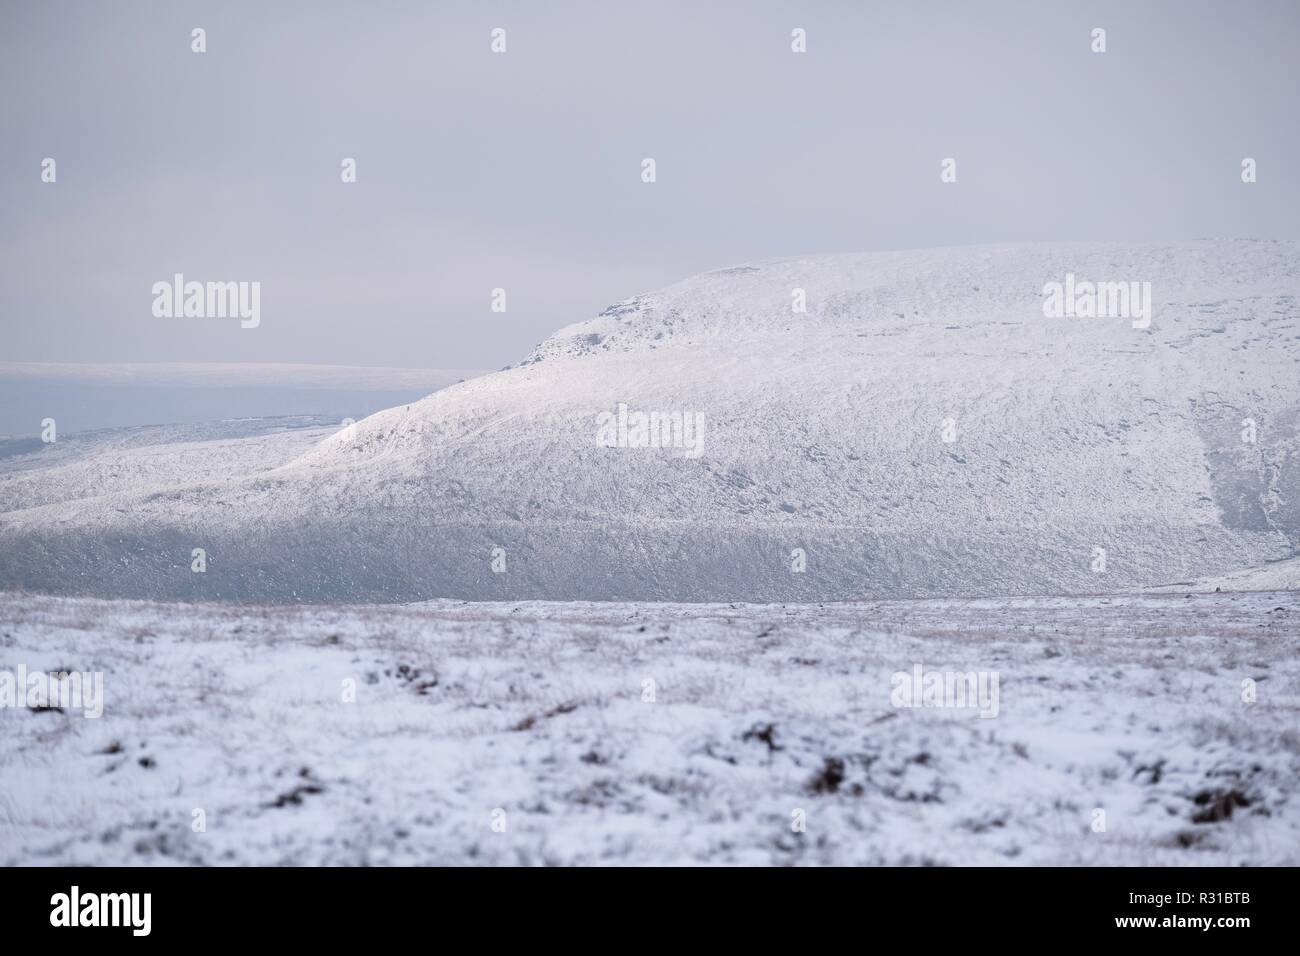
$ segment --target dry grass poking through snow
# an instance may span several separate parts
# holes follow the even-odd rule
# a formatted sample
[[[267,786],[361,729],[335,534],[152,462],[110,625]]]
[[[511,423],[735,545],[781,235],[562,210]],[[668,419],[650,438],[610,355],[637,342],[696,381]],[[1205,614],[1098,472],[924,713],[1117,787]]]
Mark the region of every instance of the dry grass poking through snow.
[[[859,864],[1300,864],[1300,820],[1295,791],[1300,762],[1300,597],[1277,593],[794,606],[437,603],[400,607],[239,609],[0,595],[0,668],[104,670],[107,708],[99,721],[54,711],[0,710],[0,864],[497,864],[650,863]],[[890,703],[892,673],[927,668],[999,672],[999,716],[985,720],[969,710],[896,709]],[[1258,702],[1242,703],[1242,682],[1254,679]],[[357,703],[341,702],[346,679],[356,680]],[[791,831],[794,810],[806,813],[806,833]],[[1092,831],[1095,808],[1106,811],[1106,832]],[[506,832],[491,829],[496,807],[505,810]],[[191,828],[195,808],[206,813],[206,833]],[[655,703],[643,702],[644,680],[655,681]]]

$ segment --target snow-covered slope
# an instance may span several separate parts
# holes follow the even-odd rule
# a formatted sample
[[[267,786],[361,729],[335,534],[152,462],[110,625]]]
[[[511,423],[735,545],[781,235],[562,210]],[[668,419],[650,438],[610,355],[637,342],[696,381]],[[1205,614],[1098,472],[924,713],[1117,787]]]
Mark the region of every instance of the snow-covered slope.
[[[288,600],[410,600],[435,597],[702,600],[815,600],[883,596],[976,595],[1110,591],[1217,575],[1293,556],[1300,550],[1300,242],[1205,241],[1175,244],[1005,246],[787,259],[712,272],[613,306],[595,319],[562,329],[519,365],[367,418],[286,465],[251,475],[234,473],[214,454],[211,478],[148,493],[123,492],[42,506],[0,498],[0,586],[115,596]],[[1150,282],[1153,315],[1146,329],[1127,318],[1045,318],[1042,289],[1069,273],[1079,281]],[[604,447],[599,417],[623,403],[634,413],[684,414],[703,424],[698,448]],[[206,574],[189,570],[195,546],[209,553]],[[807,295],[807,313],[792,311],[796,289]]]
[[[1155,592],[1191,592],[1220,591],[1229,592],[1244,591],[1263,592],[1300,590],[1300,558],[1293,558],[1258,567],[1239,570],[1223,575],[1201,579],[1191,582],[1148,589]]]
[[[267,419],[238,419],[204,423],[130,427],[83,432],[45,446],[36,438],[0,440],[0,500],[7,510],[21,510],[91,497],[134,496],[209,478],[215,475],[249,474],[288,463],[339,428],[337,421],[318,416],[290,416]]]

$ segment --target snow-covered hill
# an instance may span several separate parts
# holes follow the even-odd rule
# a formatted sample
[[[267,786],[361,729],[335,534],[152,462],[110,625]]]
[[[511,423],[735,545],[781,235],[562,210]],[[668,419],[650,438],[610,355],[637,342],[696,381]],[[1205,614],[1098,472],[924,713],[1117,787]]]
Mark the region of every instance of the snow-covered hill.
[[[1300,547],[1300,242],[1205,241],[1174,244],[1006,246],[784,259],[709,273],[615,305],[594,319],[562,329],[518,365],[367,418],[289,462],[253,467],[215,451],[206,480],[41,504],[0,489],[0,587],[112,596],[285,600],[414,600],[434,597],[768,601],[1111,591],[1219,575],[1296,555]],[[1150,282],[1151,318],[1044,317],[1044,287],[1066,282]],[[693,427],[672,447],[607,447],[635,443],[636,413],[674,416]],[[611,425],[622,403],[633,426],[632,436]],[[191,550],[208,552],[207,572],[191,573]]]
[[[245,474],[286,464],[339,429],[338,421],[318,416],[287,416],[268,419],[237,419],[203,423],[115,428],[78,433],[45,446],[36,438],[0,440],[0,500],[7,510],[23,510],[91,497],[136,496],[210,478],[218,467],[227,474]]]

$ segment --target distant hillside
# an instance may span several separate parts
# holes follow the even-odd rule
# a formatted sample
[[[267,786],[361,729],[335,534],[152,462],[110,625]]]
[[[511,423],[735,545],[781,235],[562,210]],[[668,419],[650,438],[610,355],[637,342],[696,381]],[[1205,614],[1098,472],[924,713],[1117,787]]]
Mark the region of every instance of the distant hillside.
[[[1297,554],[1300,544],[1300,243],[1203,240],[1176,244],[1001,246],[786,259],[719,270],[617,304],[592,320],[563,328],[517,365],[371,416],[288,462],[251,467],[214,448],[204,479],[190,465],[182,482],[34,506],[0,493],[0,586],[94,595],[288,601],[490,598],[818,601],[856,598],[1102,592],[1219,575]],[[1044,288],[1058,282],[1087,300],[1087,282],[1150,283],[1150,317],[1045,317]],[[635,447],[641,412],[669,428],[667,447]],[[195,546],[210,555],[206,574],[189,570]]]

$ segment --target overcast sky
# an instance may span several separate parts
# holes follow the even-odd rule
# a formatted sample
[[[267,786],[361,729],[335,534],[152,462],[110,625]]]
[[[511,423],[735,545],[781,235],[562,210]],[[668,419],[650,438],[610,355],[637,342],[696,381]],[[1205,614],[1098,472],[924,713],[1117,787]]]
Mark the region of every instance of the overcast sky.
[[[768,256],[1008,241],[1181,239],[1214,236],[1296,238],[1300,221],[1300,4],[1293,2],[770,2],[314,2],[2,2],[0,13],[0,361],[237,361],[494,368],[513,362],[557,327],[590,317],[612,302],[705,270]],[[178,271],[190,279],[261,281],[261,322],[155,319],[150,286]],[[1258,183],[1242,185],[1239,166],[1244,156],[1258,160]],[[940,183],[940,160],[957,158],[958,183]],[[356,157],[358,183],[340,182],[342,158]],[[489,51],[492,28],[507,29],[507,54]],[[508,312],[489,311],[492,288],[507,289]],[[1107,53],[1090,52],[1092,28],[1107,29]],[[207,53],[191,53],[192,28],[207,29]],[[807,30],[807,54],[790,52],[793,28]],[[657,183],[641,182],[642,158],[656,158]],[[57,160],[57,183],[40,182],[43,158]]]

